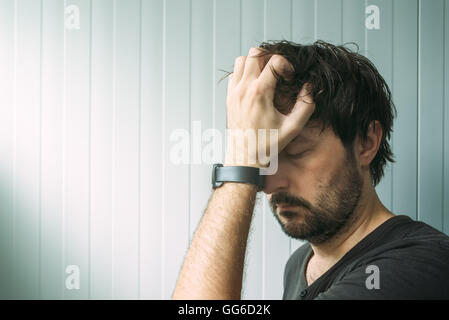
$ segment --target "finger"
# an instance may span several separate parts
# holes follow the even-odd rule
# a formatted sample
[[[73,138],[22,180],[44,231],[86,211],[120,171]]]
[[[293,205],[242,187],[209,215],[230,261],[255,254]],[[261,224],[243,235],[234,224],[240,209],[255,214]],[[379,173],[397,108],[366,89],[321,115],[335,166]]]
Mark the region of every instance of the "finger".
[[[304,128],[307,122],[313,113],[315,109],[315,104],[312,97],[311,91],[312,87],[309,83],[305,83],[297,97],[297,100],[292,110],[286,117],[281,128],[282,132],[282,136],[286,139],[283,142],[284,146],[289,143],[292,139],[298,135],[300,131]]]
[[[293,67],[287,59],[279,55],[272,55],[268,62],[262,71],[258,79],[259,84],[263,89],[267,97],[271,102],[274,98],[275,90],[277,82],[275,75],[273,73],[272,69],[276,71],[277,74],[285,78],[289,78],[294,71]]]
[[[228,80],[228,87],[227,94],[229,95],[232,90],[237,86],[240,81],[242,76],[245,63],[246,57],[242,56],[240,56],[235,59],[233,72],[229,75]]]
[[[252,47],[249,51],[248,57],[247,58],[245,62],[244,70],[242,78],[243,81],[246,81],[256,79],[260,74],[261,70],[260,61],[259,62],[260,57],[258,55],[262,53],[263,52],[260,48],[254,47]]]
[[[244,56],[240,56],[235,59],[233,74],[233,76],[232,76],[234,84],[237,85],[240,81],[243,75],[243,73],[245,65],[246,57]]]

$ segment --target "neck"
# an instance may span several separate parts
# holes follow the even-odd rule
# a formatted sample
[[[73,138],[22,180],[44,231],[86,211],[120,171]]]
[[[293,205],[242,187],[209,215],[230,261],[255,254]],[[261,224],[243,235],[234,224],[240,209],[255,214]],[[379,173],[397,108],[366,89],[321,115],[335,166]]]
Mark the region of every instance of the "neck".
[[[330,267],[339,260],[352,248],[361,240],[388,219],[394,216],[394,214],[384,207],[378,198],[376,193],[373,187],[370,187],[368,192],[361,199],[354,213],[354,219],[350,221],[350,225],[340,234],[337,235],[325,243],[315,245],[311,242],[311,246],[313,250],[314,259],[320,261]]]

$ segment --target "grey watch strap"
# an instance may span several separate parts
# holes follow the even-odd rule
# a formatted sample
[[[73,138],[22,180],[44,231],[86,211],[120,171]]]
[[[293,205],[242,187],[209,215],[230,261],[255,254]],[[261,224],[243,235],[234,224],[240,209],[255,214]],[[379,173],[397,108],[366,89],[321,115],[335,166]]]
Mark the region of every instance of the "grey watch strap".
[[[241,166],[224,166],[219,163],[213,165],[212,176],[212,186],[214,190],[219,187],[225,182],[238,182],[254,184],[258,187],[258,191],[261,191],[264,187],[265,180],[265,176],[260,174],[260,169],[255,167]]]

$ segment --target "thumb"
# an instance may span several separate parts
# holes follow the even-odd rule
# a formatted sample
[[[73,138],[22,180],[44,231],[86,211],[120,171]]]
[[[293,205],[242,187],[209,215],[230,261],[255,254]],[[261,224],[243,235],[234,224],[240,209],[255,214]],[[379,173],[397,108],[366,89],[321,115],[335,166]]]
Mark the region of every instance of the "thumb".
[[[296,102],[291,111],[284,119],[283,124],[281,128],[282,132],[280,140],[284,137],[285,141],[280,141],[280,148],[284,147],[295,137],[296,137],[303,128],[313,113],[315,109],[315,104],[313,100],[311,92],[313,86],[309,83],[305,83],[302,87],[300,93],[298,94]]]

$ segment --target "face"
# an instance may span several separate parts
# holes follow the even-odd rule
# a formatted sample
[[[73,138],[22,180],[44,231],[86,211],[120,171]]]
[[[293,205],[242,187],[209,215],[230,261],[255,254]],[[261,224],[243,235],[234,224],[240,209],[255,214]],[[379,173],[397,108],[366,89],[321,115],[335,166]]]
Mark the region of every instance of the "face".
[[[313,244],[321,244],[331,239],[349,226],[355,217],[354,213],[362,195],[363,179],[357,168],[357,162],[351,148],[347,152],[340,140],[329,127],[320,134],[320,127],[311,127],[302,129],[301,134],[292,141],[279,155],[277,174],[270,176],[266,176],[266,186],[264,190],[268,195],[269,202],[274,215],[280,224],[283,231],[289,236],[296,239],[306,240]]]

